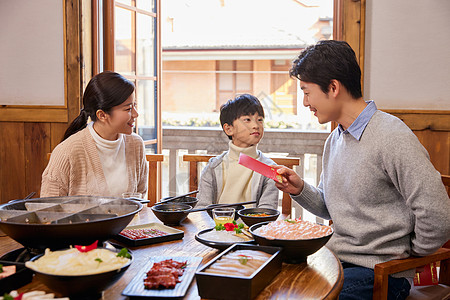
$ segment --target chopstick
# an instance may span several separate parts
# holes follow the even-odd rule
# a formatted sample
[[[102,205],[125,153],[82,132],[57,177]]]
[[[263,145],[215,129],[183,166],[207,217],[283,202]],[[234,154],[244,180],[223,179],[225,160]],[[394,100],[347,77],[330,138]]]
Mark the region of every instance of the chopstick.
[[[215,208],[229,207],[236,206],[252,204],[254,204],[257,202],[255,201],[249,201],[247,202],[236,203],[228,204],[214,204],[214,206],[208,206],[203,208],[193,209],[188,212],[194,212],[203,211]]]
[[[36,194],[36,192],[32,192],[24,198],[22,199],[25,200],[30,199],[32,197]]]
[[[159,204],[161,204],[169,202],[177,199],[182,198],[186,196],[194,194],[200,192],[197,190],[195,191],[194,191],[181,195],[169,198],[170,199],[165,199],[165,200],[158,203]]]

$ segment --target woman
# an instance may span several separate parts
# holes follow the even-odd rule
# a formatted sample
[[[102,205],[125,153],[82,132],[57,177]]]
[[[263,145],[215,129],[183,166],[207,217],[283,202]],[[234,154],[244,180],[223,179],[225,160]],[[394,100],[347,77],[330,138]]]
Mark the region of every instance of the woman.
[[[78,117],[72,122],[66,131],[62,142],[53,150],[49,163],[42,176],[41,197],[80,195],[88,195],[121,197],[122,192],[139,192],[143,194],[147,193],[147,183],[148,169],[143,141],[139,136],[132,132],[137,115],[134,91],[134,84],[117,73],[106,71],[93,77],[87,85],[83,98],[83,106]],[[90,117],[91,122],[87,123]]]

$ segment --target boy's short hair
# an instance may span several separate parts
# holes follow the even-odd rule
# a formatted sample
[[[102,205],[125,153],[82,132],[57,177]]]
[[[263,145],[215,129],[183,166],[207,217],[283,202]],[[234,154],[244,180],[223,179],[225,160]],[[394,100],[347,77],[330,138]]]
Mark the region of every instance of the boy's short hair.
[[[314,83],[320,86],[321,90],[326,94],[329,90],[330,83],[333,79],[337,80],[347,89],[354,99],[362,98],[361,85],[361,71],[357,61],[355,53],[348,43],[343,41],[328,40],[324,40],[308,47],[300,53],[299,57],[293,61],[293,65],[289,72],[291,77],[295,77],[302,81]]]
[[[260,116],[264,118],[264,110],[259,100],[255,96],[248,94],[243,94],[236,97],[232,100],[229,100],[224,104],[220,107],[220,120],[222,129],[225,123],[231,125],[235,120],[244,115],[252,115],[256,113]],[[231,141],[232,137],[228,136]]]

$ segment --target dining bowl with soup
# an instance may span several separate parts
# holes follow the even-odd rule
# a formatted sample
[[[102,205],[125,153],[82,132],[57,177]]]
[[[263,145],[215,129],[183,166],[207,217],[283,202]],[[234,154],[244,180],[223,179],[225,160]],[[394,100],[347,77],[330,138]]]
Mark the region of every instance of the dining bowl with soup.
[[[241,219],[247,226],[251,226],[258,223],[270,221],[275,221],[281,213],[279,211],[275,209],[265,208],[244,208],[246,209],[239,210],[237,213],[238,215]]]
[[[300,263],[305,262],[308,256],[316,252],[326,244],[334,232],[332,227],[298,219],[288,219],[284,220],[270,221],[256,224],[251,226],[249,230],[257,244],[267,246],[282,247],[282,253],[283,261],[287,263]]]
[[[172,203],[168,204],[158,204],[151,207],[152,210],[156,217],[166,225],[171,225],[175,226],[179,225],[187,217],[189,213],[192,208],[192,206],[186,204]]]
[[[26,267],[34,271],[37,279],[53,291],[72,298],[94,298],[98,295],[100,298],[101,293],[119,280],[131,264],[133,259],[131,255],[126,249],[122,249],[122,251],[103,248],[99,248],[86,252],[79,251],[76,247],[64,250],[52,251],[46,249],[44,254],[39,255],[26,262]]]

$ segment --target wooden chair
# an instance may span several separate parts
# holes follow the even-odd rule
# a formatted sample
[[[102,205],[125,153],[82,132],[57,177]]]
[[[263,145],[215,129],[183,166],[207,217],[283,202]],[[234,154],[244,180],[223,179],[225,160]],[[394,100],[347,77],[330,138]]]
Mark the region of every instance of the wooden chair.
[[[433,254],[423,257],[412,257],[405,259],[393,260],[375,265],[374,271],[375,275],[374,283],[373,296],[373,300],[382,300],[387,299],[388,285],[388,275],[399,272],[423,266],[433,262],[440,262],[439,281],[440,285],[434,286],[412,287],[409,299],[429,299],[433,296],[433,299],[450,299],[450,287],[445,287],[444,285],[450,286],[450,240],[443,247]],[[446,175],[442,175],[442,180],[449,192],[450,185],[450,176]]]
[[[164,161],[164,155],[162,154],[147,154],[146,159],[149,163],[148,186],[148,200],[151,200],[150,201],[147,206],[153,206],[157,201],[160,197],[159,198],[158,187],[158,173],[160,162]]]
[[[198,181],[199,177],[198,170],[198,162],[208,162],[210,158],[214,157],[217,155],[203,154],[184,154],[183,157],[183,161],[189,162],[189,187],[190,191],[195,191],[198,187]],[[296,165],[300,165],[300,158],[284,157],[270,157],[275,163],[279,165],[283,165],[292,169]],[[282,214],[286,217],[291,216],[291,199],[289,193],[283,193],[282,204]]]

